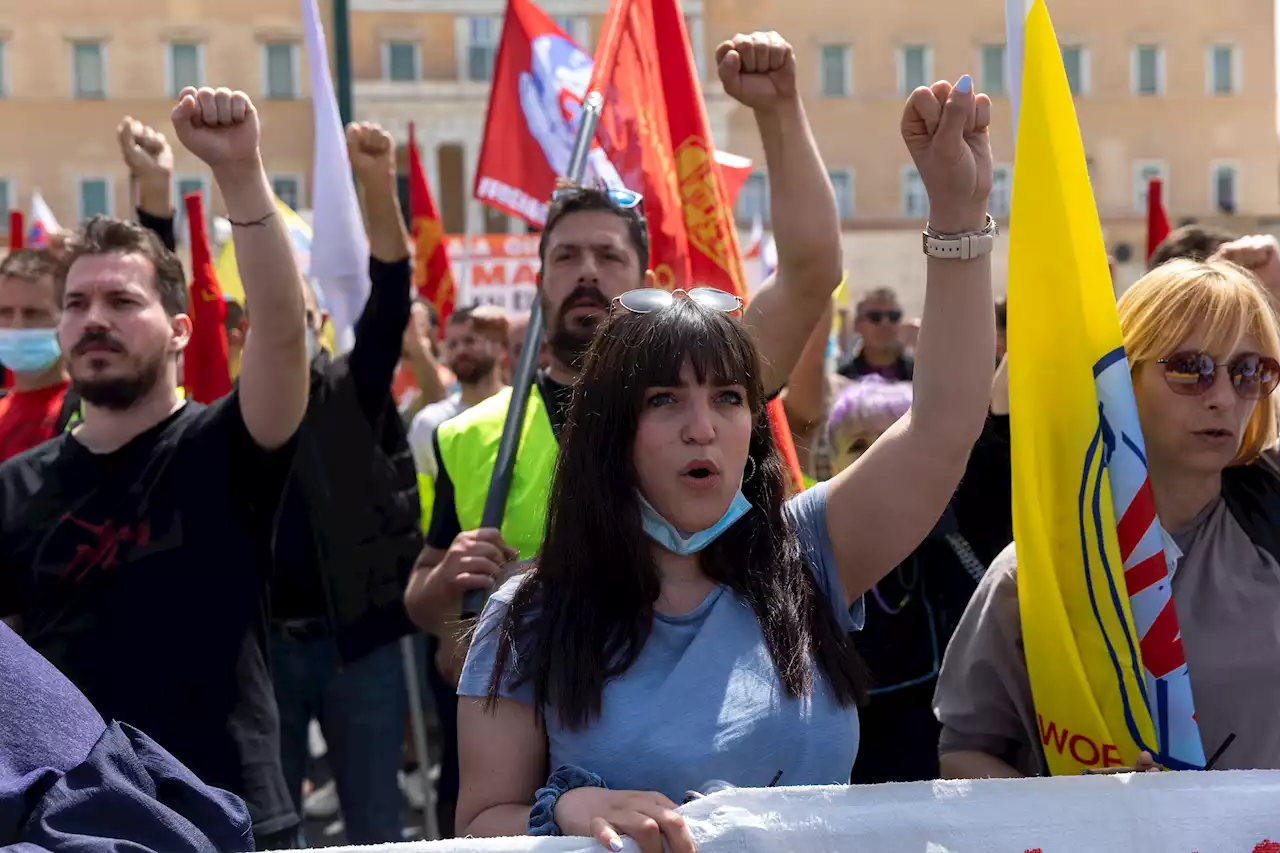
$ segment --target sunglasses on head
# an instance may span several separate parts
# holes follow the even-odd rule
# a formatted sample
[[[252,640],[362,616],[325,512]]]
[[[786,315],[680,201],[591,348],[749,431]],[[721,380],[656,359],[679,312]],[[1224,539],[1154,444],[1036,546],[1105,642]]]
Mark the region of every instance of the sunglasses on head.
[[[874,324],[879,324],[887,321],[889,323],[897,323],[901,321],[902,317],[902,312],[898,310],[867,310],[862,313],[862,318]]]
[[[742,297],[714,288],[700,287],[687,291],[681,290],[669,291],[656,288],[647,288],[628,291],[615,299],[614,302],[632,313],[641,314],[649,313],[669,306],[678,298],[685,298],[705,308],[726,313],[733,313],[740,310],[744,305]]]
[[[623,188],[607,189],[606,194],[610,202],[619,209],[624,210],[643,209],[643,196],[639,193]],[[553,191],[551,198],[553,202],[560,201],[581,189],[577,185],[557,188]]]
[[[1253,353],[1239,354],[1224,365],[1217,364],[1211,355],[1201,352],[1188,351],[1178,353],[1156,362],[1164,367],[1164,378],[1169,388],[1179,395],[1196,396],[1205,393],[1214,385],[1219,369],[1225,369],[1236,394],[1243,399],[1257,400],[1268,397],[1280,382],[1280,361]]]

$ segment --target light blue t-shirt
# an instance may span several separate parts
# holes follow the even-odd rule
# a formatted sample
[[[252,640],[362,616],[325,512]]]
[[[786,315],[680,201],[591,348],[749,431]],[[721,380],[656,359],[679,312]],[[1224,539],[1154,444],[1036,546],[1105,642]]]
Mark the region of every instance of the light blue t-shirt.
[[[652,630],[636,662],[622,675],[605,684],[601,715],[579,730],[564,729],[552,707],[546,713],[550,768],[571,764],[599,774],[613,790],[659,791],[679,804],[688,790],[701,790],[707,781],[722,780],[740,787],[765,787],[782,771],[777,785],[847,784],[858,748],[859,726],[855,707],[841,707],[815,664],[812,695],[789,698],[770,657],[754,610],[732,590],[719,586],[691,613],[678,616],[655,614]],[[790,500],[786,507],[813,569],[819,591],[831,601],[843,629],[849,632],[862,628],[862,600],[846,610],[826,526],[826,484],[821,484]],[[518,575],[494,594],[482,614],[457,690],[460,696],[485,697],[498,648],[496,631],[523,576]],[[528,682],[516,690],[502,689],[505,697],[532,704],[532,687]]]

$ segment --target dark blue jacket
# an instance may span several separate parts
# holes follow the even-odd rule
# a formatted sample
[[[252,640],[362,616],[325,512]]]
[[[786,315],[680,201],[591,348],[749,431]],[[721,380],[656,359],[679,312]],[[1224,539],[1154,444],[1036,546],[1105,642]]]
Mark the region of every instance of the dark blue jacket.
[[[213,853],[254,850],[247,807],[235,795],[207,786],[149,737],[125,724],[105,722],[85,698],[67,679],[4,624],[0,622],[0,851],[7,853],[126,853],[150,851],[195,851]]]

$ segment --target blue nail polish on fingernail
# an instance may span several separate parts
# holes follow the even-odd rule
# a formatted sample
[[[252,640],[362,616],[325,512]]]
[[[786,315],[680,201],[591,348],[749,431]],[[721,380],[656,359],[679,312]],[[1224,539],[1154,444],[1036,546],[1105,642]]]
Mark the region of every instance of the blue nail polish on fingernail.
[[[956,91],[963,93],[968,93],[972,91],[973,85],[973,81],[971,76],[965,73],[957,82],[955,87]]]
[[[623,843],[616,837],[610,840],[609,845],[610,850],[614,853],[620,853],[623,849]]]

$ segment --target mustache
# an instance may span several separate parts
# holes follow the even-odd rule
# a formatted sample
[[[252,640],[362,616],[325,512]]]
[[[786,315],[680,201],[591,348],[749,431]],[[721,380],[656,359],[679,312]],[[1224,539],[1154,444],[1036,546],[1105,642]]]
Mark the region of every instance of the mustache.
[[[76,355],[83,354],[91,346],[102,347],[114,352],[124,352],[124,346],[118,342],[105,332],[87,332],[80,340],[72,350]]]
[[[567,316],[568,312],[585,304],[594,304],[606,309],[609,305],[609,300],[600,289],[592,285],[579,285],[573,289],[562,303],[559,314],[561,319]]]

